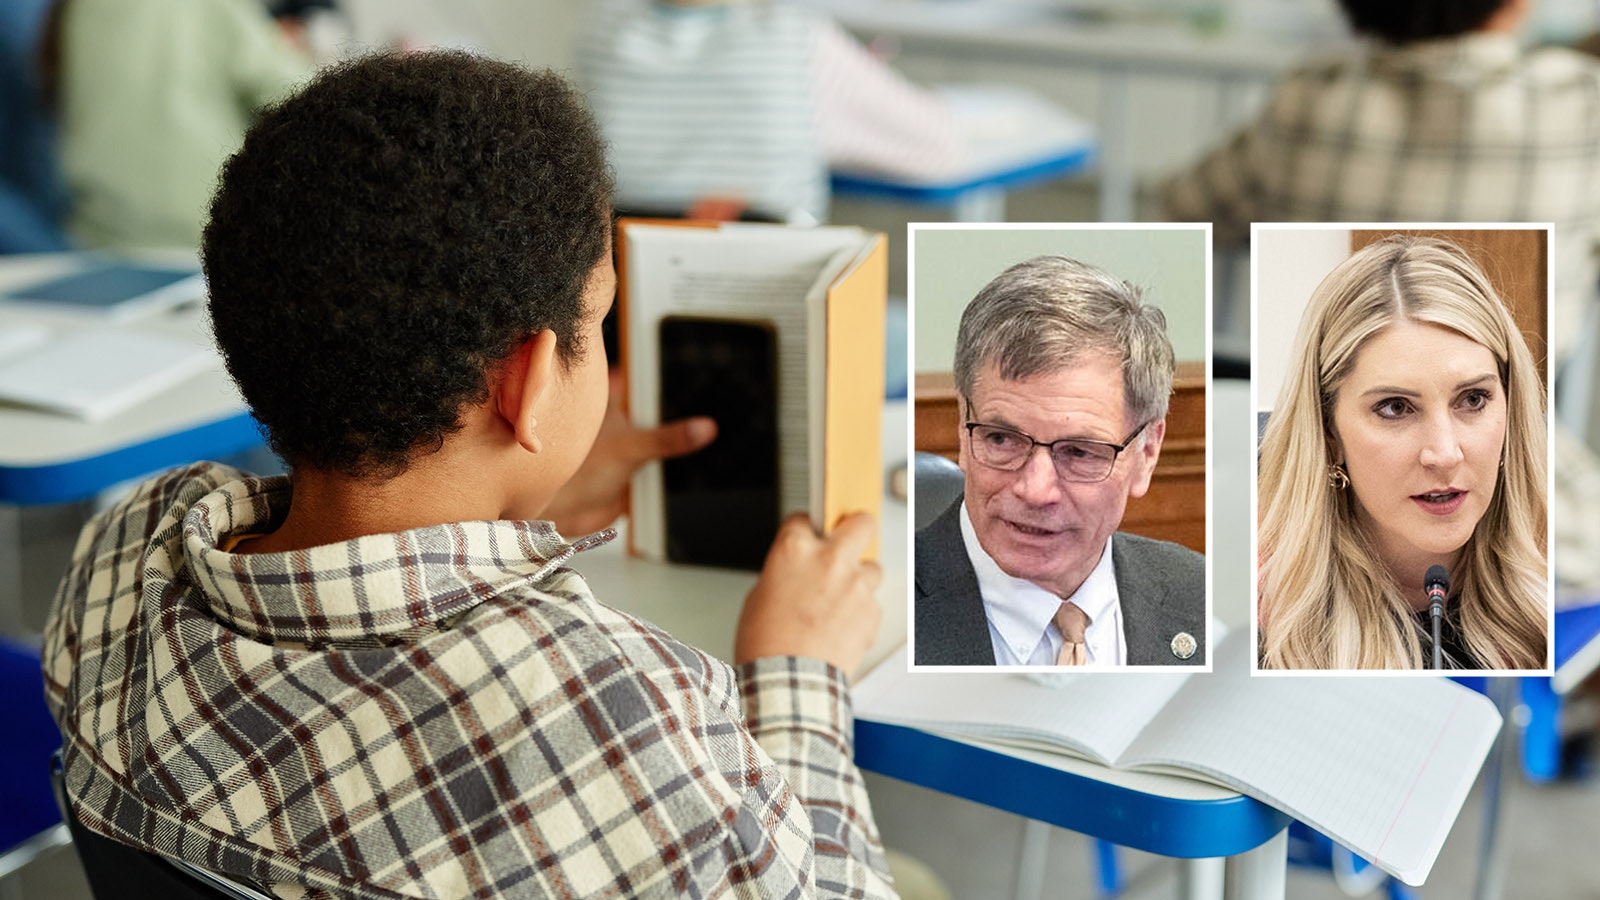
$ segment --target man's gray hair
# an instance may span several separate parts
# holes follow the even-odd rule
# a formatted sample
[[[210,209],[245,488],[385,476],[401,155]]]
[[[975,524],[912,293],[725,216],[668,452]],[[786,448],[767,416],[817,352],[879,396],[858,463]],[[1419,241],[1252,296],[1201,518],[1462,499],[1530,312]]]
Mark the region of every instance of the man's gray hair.
[[[965,308],[958,330],[953,377],[963,398],[970,399],[978,373],[985,365],[993,362],[1003,380],[1018,380],[1075,366],[1085,354],[1103,352],[1120,361],[1124,384],[1125,406],[1136,424],[1165,417],[1175,368],[1174,353],[1167,335],[1165,316],[1159,308],[1144,302],[1141,290],[1092,266],[1060,255],[1044,255],[1013,265],[989,282]]]

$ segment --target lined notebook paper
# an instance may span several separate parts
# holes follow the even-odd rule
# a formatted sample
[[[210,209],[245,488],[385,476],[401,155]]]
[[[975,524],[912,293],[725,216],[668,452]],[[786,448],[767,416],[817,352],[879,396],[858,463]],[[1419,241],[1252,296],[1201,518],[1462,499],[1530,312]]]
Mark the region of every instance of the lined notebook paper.
[[[1221,642],[1212,674],[1073,675],[1050,686],[1016,676],[974,677],[969,674],[907,673],[903,654],[882,664],[854,690],[857,717],[958,735],[1048,746],[1119,768],[1161,771],[1225,785],[1272,805],[1317,828],[1410,885],[1424,882],[1500,727],[1500,716],[1489,699],[1443,679],[1362,677],[1250,678],[1247,638]]]

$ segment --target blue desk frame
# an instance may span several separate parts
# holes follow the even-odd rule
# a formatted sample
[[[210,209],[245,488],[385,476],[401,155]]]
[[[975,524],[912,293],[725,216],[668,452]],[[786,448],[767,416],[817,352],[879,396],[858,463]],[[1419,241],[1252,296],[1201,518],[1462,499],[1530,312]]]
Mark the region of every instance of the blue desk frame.
[[[21,505],[38,505],[70,502],[85,499],[118,482],[162,469],[199,460],[229,456],[259,447],[263,442],[256,421],[247,413],[242,411],[234,415],[176,432],[162,434],[94,456],[34,466],[0,466],[0,502]]]
[[[1066,152],[1048,157],[1014,169],[993,172],[964,180],[941,183],[908,182],[882,177],[836,172],[830,176],[833,193],[840,196],[883,199],[914,204],[953,208],[959,210],[967,199],[976,195],[1000,194],[1009,191],[1033,186],[1085,171],[1095,163],[1097,153],[1093,145],[1083,145]]]
[[[1257,848],[1286,829],[1292,817],[1250,797],[1202,801],[1167,798],[1127,789],[1042,765],[1015,756],[898,725],[858,720],[855,731],[857,765],[867,770],[1121,845],[1170,857],[1194,859],[1233,856]]]
[[[215,419],[172,430],[158,430],[82,457],[52,459],[44,462],[0,465],[0,633],[21,634],[27,630],[22,615],[23,565],[21,543],[22,507],[72,503],[89,499],[112,485],[156,471],[205,459],[225,458],[263,446],[256,421],[243,408]]]

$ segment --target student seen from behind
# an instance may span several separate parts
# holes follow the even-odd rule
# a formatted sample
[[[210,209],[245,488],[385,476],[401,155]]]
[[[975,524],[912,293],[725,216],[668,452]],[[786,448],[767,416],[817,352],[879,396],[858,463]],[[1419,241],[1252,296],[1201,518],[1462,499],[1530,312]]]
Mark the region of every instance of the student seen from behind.
[[[880,840],[852,752],[849,682],[876,633],[878,567],[859,561],[875,524],[858,514],[821,539],[802,517],[786,521],[740,616],[732,668],[595,598],[582,577],[587,551],[613,534],[565,535],[542,518],[589,455],[608,399],[599,323],[612,302],[611,185],[599,135],[575,95],[560,79],[462,53],[372,56],[333,68],[258,119],[223,172],[202,246],[216,340],[241,391],[293,474],[264,480],[209,462],[156,477],[89,524],[56,601],[44,647],[48,699],[64,734],[65,787],[84,825],[125,843],[312,897],[621,896],[894,896]]]

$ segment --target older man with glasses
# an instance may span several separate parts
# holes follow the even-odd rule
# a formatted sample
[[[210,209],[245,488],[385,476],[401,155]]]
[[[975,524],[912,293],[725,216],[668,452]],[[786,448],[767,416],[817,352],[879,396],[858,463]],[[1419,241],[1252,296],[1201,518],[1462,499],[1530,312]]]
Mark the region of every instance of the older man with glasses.
[[[1201,665],[1205,659],[1205,578],[1203,557],[1184,547],[1118,532],[1128,499],[1146,494],[1160,452],[1175,360],[1162,311],[1144,302],[1138,289],[1091,266],[1060,256],[1041,256],[1010,267],[984,287],[962,313],[953,368],[963,423],[958,461],[965,475],[964,495],[915,537],[914,662],[919,665]]]

